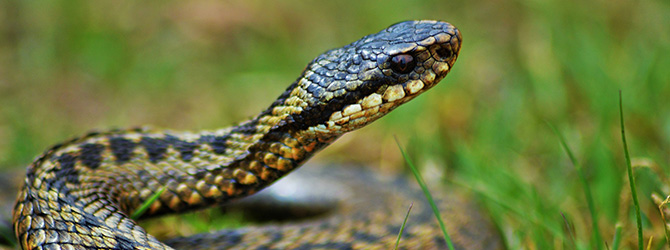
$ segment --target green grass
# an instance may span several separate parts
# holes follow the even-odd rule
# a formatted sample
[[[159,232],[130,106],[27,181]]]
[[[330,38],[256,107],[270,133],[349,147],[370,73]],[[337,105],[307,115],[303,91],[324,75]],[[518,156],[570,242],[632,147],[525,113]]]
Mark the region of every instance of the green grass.
[[[615,227],[615,232],[612,245],[612,250],[616,250],[618,249],[621,242],[622,231],[623,227],[620,224],[616,224]]]
[[[568,146],[566,140],[562,134],[550,123],[548,123],[551,128],[558,137],[563,148],[569,157],[570,160],[575,167],[581,183],[582,187],[584,191],[584,195],[587,203],[591,219],[591,228],[593,236],[592,240],[595,244],[597,249],[602,249],[603,241],[600,232],[598,224],[598,219],[599,217],[593,201],[592,192],[590,188],[587,180],[583,170],[581,166],[574,155],[572,151]],[[575,234],[572,232],[571,236]]]
[[[666,242],[670,242],[670,233],[668,230],[667,218],[666,215],[668,211],[668,207],[667,206],[669,202],[670,204],[670,196],[668,196],[664,199],[660,198],[657,193],[653,197],[655,202],[658,206],[659,212],[663,221],[666,222],[663,228],[664,230],[664,234]]]
[[[623,108],[623,103],[620,90],[619,95],[619,111],[620,115],[621,135],[623,147],[623,151],[624,151],[627,169],[627,174],[629,182],[633,204],[635,209],[635,215],[637,228],[638,248],[640,250],[642,250],[644,246],[644,241],[640,208],[639,201],[638,201],[636,184],[629,153],[625,133],[624,119]],[[649,245],[651,245],[652,236],[649,241]]]
[[[419,170],[445,174],[441,178],[470,190],[503,232],[509,249],[597,249],[604,245],[619,249],[639,249],[638,226],[631,194],[637,194],[645,244],[653,236],[651,250],[666,247],[662,218],[650,197],[653,192],[667,197],[670,138],[670,47],[670,4],[662,0],[580,1],[574,0],[460,1],[358,1],[308,2],[294,0],[218,2],[145,1],[120,4],[113,1],[48,0],[39,2],[8,0],[0,2],[0,168],[9,170],[22,169],[48,146],[89,130],[147,124],[177,129],[201,129],[225,126],[250,117],[271,103],[298,75],[308,61],[326,49],[337,47],[405,19],[437,19],[450,21],[463,32],[464,44],[459,59],[449,76],[435,88],[368,127],[345,137],[310,161],[324,163],[352,162],[389,171],[401,169],[404,161],[390,134],[409,139],[405,148]],[[626,160],[621,139],[617,93],[620,88],[625,104],[626,136],[637,192],[630,193]],[[546,121],[552,124],[564,139],[557,140]],[[567,157],[563,144],[568,145],[574,157]],[[637,167],[641,164],[653,165],[654,171]]]
[[[433,198],[424,181],[418,169],[414,164],[410,158],[403,149],[396,137],[396,143],[401,153],[401,154],[412,173],[417,182],[421,188],[432,209],[435,216],[437,220],[441,230],[444,238],[447,245],[450,250],[455,250],[446,228],[440,212],[435,203]]]
[[[139,208],[133,212],[130,216],[131,219],[136,220],[140,218],[161,195],[166,189],[166,187],[163,187],[157,192],[151,196],[145,201],[141,204]]]
[[[413,201],[409,206],[405,217],[399,231],[396,241],[394,249],[397,250],[400,242],[401,237],[403,233],[412,208],[413,206]]]

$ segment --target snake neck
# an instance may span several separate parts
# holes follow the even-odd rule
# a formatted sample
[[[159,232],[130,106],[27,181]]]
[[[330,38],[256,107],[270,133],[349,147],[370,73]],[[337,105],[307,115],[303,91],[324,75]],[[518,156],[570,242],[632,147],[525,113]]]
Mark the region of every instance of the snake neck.
[[[315,112],[311,110],[306,102],[296,97],[300,91],[299,85],[296,81],[264,111],[254,118],[228,129],[224,129],[220,132],[233,141],[229,146],[245,150],[237,153],[237,157],[231,161],[222,165],[228,169],[237,169],[249,172],[256,177],[257,184],[262,186],[275,180],[299,166],[312,155],[338,138],[347,131],[326,129],[318,122],[324,118],[314,117]]]

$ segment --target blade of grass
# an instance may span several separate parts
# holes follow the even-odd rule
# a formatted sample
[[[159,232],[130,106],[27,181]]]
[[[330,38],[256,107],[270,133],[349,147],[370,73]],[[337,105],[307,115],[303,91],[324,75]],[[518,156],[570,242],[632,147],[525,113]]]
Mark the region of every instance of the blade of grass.
[[[621,90],[619,90],[619,100],[620,122],[621,132],[624,151],[626,161],[627,171],[632,196],[635,210],[636,219],[638,234],[638,250],[644,250],[643,234],[642,227],[641,214],[637,195],[636,190],[635,179],[632,172],[632,166],[628,149],[625,134],[623,112],[622,97]]]
[[[454,250],[453,244],[449,236],[441,216],[439,210],[436,205],[423,179],[417,169],[412,162],[409,157],[403,149],[400,143],[397,138],[394,138],[399,149],[403,157],[410,168],[414,176],[424,193],[424,194],[429,202],[434,213],[438,221],[439,225],[441,229],[446,242],[450,250]]]
[[[584,193],[587,203],[591,218],[593,234],[592,236],[598,250],[602,249],[602,237],[599,231],[598,222],[598,216],[595,207],[593,199],[591,190],[581,166],[576,159],[573,153],[568,146],[565,138],[558,130],[555,126],[549,122],[546,122],[549,126],[559,138],[560,143],[568,155],[578,174]]]
[[[656,194],[652,194],[652,198],[658,206],[659,211],[662,219],[664,232],[666,240],[666,245],[667,243],[669,248],[670,246],[670,233],[668,230],[668,224],[666,216],[667,209],[666,211],[666,205],[670,203],[670,196],[666,196],[665,200],[661,200],[660,196]]]
[[[620,244],[622,231],[622,227],[621,223],[617,223],[615,227],[615,232],[612,246],[612,250],[617,250]]]
[[[566,238],[562,232],[557,228],[552,227],[537,218],[537,216],[532,213],[528,213],[524,210],[518,207],[514,207],[504,200],[499,198],[492,195],[488,192],[480,188],[475,187],[470,185],[470,183],[466,183],[458,181],[452,182],[455,184],[469,189],[475,193],[479,196],[496,204],[504,209],[509,212],[513,214],[518,218],[533,224],[549,232],[560,240],[566,240]]]
[[[395,246],[395,248],[393,249],[397,250],[399,245],[399,243],[401,236],[404,231],[405,226],[412,208],[413,206],[413,201],[409,206],[409,207],[404,220],[402,224],[399,232],[397,238]]]
[[[573,230],[572,226],[563,212],[561,212],[561,215],[563,219],[570,238],[572,243],[572,249],[577,249],[577,244],[575,238],[575,234]]]
[[[156,201],[160,196],[166,189],[166,187],[163,187],[163,188],[154,194],[141,205],[130,217],[131,219],[136,220],[143,214],[144,214],[154,201]]]

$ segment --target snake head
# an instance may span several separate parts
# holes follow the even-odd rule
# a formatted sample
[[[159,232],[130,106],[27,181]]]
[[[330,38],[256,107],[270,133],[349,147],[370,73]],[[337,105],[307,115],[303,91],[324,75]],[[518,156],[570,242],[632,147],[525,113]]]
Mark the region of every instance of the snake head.
[[[391,26],[377,33],[366,36],[344,47],[327,51],[313,60],[298,79],[273,106],[272,115],[289,114],[297,130],[316,135],[320,139],[335,138],[343,133],[357,129],[375,120],[434,86],[448,73],[455,62],[461,47],[461,36],[458,30],[449,23],[437,21],[406,21]]]

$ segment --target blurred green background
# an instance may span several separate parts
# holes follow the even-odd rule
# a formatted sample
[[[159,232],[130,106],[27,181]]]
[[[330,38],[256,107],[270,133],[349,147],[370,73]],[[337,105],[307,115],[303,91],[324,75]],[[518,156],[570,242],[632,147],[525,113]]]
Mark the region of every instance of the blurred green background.
[[[385,169],[400,169],[404,165],[392,136],[397,135],[427,175],[440,176],[464,190],[471,190],[501,228],[510,249],[593,249],[612,244],[615,224],[622,224],[623,250],[638,247],[620,133],[618,110],[618,90],[622,91],[628,141],[636,172],[643,215],[645,242],[653,235],[652,250],[664,247],[663,223],[649,195],[654,192],[667,196],[670,136],[670,2],[661,0],[634,0],[399,1],[141,1],[135,2],[63,0],[30,1],[4,0],[0,2],[0,169],[23,168],[48,146],[89,130],[150,124],[160,127],[190,130],[221,127],[251,117],[271,103],[298,75],[309,61],[323,51],[346,44],[405,19],[435,19],[448,21],[460,28],[465,42],[456,66],[442,84],[374,124],[343,138],[312,161],[316,162],[354,162]],[[602,240],[592,237],[593,227],[577,172],[548,124],[552,124],[561,132],[583,168],[594,199],[598,227]]]

